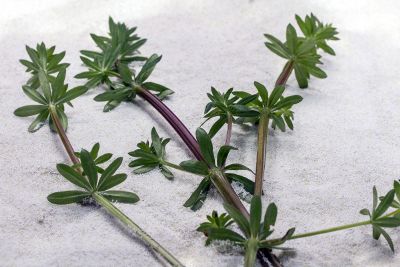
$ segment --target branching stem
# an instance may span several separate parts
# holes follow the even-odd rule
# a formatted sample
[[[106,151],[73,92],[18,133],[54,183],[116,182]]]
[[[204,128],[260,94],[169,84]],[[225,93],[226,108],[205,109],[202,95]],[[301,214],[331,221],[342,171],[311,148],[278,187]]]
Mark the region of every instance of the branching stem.
[[[96,202],[104,208],[112,215],[117,218],[125,225],[130,229],[144,242],[155,251],[159,253],[165,260],[175,267],[184,267],[184,265],[169,252],[157,242],[141,228],[136,224],[128,217],[114,205],[100,194],[96,192],[92,195]]]

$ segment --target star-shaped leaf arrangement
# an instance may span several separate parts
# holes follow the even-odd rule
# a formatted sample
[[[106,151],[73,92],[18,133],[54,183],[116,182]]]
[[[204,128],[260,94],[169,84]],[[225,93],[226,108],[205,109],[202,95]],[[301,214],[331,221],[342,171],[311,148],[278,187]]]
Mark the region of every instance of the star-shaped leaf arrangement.
[[[226,124],[236,122],[236,117],[250,117],[258,115],[248,107],[246,105],[256,99],[258,95],[248,95],[242,98],[232,94],[233,88],[229,89],[227,92],[223,93],[220,92],[213,87],[211,87],[211,93],[206,94],[211,101],[205,106],[204,116],[207,120],[203,124],[207,121],[213,118],[219,118],[213,124],[209,131],[210,138],[213,138],[218,131]]]
[[[34,77],[38,76],[39,84],[38,88],[32,87],[32,85],[27,84],[22,87],[24,93],[31,99],[38,104],[22,106],[14,111],[15,116],[25,117],[37,115],[35,119],[31,124],[28,129],[29,132],[35,132],[48,120],[52,130],[56,132],[52,116],[57,116],[60,120],[63,128],[66,130],[68,126],[68,119],[64,112],[64,104],[73,105],[69,102],[87,92],[87,87],[83,86],[79,86],[68,90],[68,85],[64,83],[66,72],[65,67],[62,67],[57,76],[50,79],[48,74],[43,69],[39,69],[37,73],[33,73]],[[41,50],[40,54],[47,50]],[[50,52],[53,53],[54,49],[51,49]],[[43,65],[47,65],[47,63],[42,63]]]
[[[31,61],[23,59],[20,60],[20,63],[27,67],[26,72],[28,72],[32,75],[26,84],[33,89],[37,89],[40,85],[39,76],[39,72],[42,71],[46,75],[49,80],[53,81],[55,78],[53,75],[61,71],[66,69],[69,65],[68,63],[61,63],[61,62],[65,55],[65,50],[59,53],[55,53],[55,45],[49,48],[42,42],[41,44],[37,44],[36,50],[26,45],[26,50],[28,54]]]
[[[306,15],[304,21],[300,16],[296,15],[295,17],[298,25],[307,40],[308,39],[315,41],[316,47],[321,49],[325,52],[331,55],[335,55],[334,51],[327,43],[327,41],[332,41],[339,40],[338,35],[337,29],[330,24],[325,24],[321,22],[315,15],[311,13],[310,15]]]
[[[219,216],[217,211],[213,211],[211,215],[207,215],[207,221],[200,224],[200,225],[197,229],[197,231],[204,233],[207,237],[209,229],[225,229],[229,227],[230,225],[234,223],[234,222],[230,216],[229,214],[223,213]],[[209,245],[211,240],[207,239],[206,244],[207,245]]]
[[[88,67],[88,71],[76,75],[76,78],[83,79],[88,79],[86,86],[90,88],[94,87],[102,83],[111,83],[110,77],[118,77],[118,67],[119,63],[127,65],[135,61],[141,61],[146,60],[146,57],[138,56],[139,52],[138,50],[146,41],[146,39],[142,39],[135,34],[136,27],[132,28],[127,27],[124,23],[115,23],[111,17],[109,19],[109,32],[108,36],[100,36],[95,34],[91,34],[91,37],[101,51],[96,51],[82,50],[81,61]]]
[[[199,175],[204,177],[197,188],[184,204],[185,207],[189,207],[194,211],[200,209],[212,185],[213,174],[216,171],[223,173],[230,182],[239,182],[247,192],[251,194],[254,192],[254,182],[241,175],[236,174],[232,171],[241,170],[249,171],[253,173],[251,169],[241,164],[237,163],[226,165],[227,158],[231,150],[236,150],[236,148],[229,146],[223,146],[218,150],[216,159],[214,153],[213,145],[210,137],[204,129],[198,128],[196,132],[196,138],[199,144],[202,155],[205,161],[189,160],[181,162],[180,167],[184,170],[191,173]]]
[[[96,165],[97,172],[101,174],[104,172],[104,169],[100,166],[99,165],[104,163],[111,159],[112,155],[111,153],[107,153],[100,155],[99,156],[100,144],[98,143],[96,143],[89,152],[94,161],[94,162]],[[77,164],[79,165],[73,165],[72,167],[76,169],[77,167],[81,167],[81,164]],[[80,157],[80,152],[75,152],[75,154],[79,159]]]
[[[293,124],[294,114],[292,110],[291,111],[292,106],[302,101],[302,97],[298,95],[293,95],[285,97],[283,95],[285,88],[284,86],[278,86],[274,88],[270,94],[265,86],[258,82],[253,82],[258,92],[258,98],[248,104],[257,115],[250,119],[254,122],[258,122],[261,116],[265,116],[272,120],[272,126],[275,130],[276,125],[283,133],[286,129],[286,125],[289,129],[293,130]],[[238,92],[236,95],[244,97],[251,95],[244,92]]]
[[[400,184],[397,180],[394,183],[394,189],[390,190],[385,196],[378,200],[378,194],[377,190],[375,186],[373,188],[373,205],[371,211],[365,208],[360,211],[361,214],[369,216],[373,231],[373,238],[377,240],[379,239],[381,235],[385,238],[391,250],[394,252],[394,245],[392,240],[390,236],[383,228],[392,228],[400,226],[400,207],[399,203],[400,199]],[[392,207],[398,210],[385,216],[385,212],[391,207]],[[396,202],[395,197],[398,197]]]
[[[311,39],[305,39],[297,36],[297,32],[293,26],[289,24],[286,30],[286,40],[285,44],[270,34],[264,34],[268,41],[265,43],[266,47],[279,56],[288,60],[284,68],[290,70],[289,73],[294,69],[295,75],[300,88],[307,88],[310,75],[320,78],[326,78],[327,76],[325,72],[316,65],[323,63],[320,60],[321,56],[317,54],[315,47],[315,41]]]
[[[285,243],[295,232],[295,228],[292,228],[287,231],[285,235],[277,239],[267,239],[274,232],[273,227],[275,226],[277,217],[278,210],[276,205],[272,202],[267,208],[264,216],[264,220],[262,222],[262,207],[261,198],[258,196],[254,196],[251,201],[250,214],[250,221],[246,218],[235,208],[228,204],[224,204],[225,209],[240,229],[243,231],[244,235],[243,235],[225,227],[212,227],[208,228],[208,237],[206,245],[215,240],[228,240],[244,248],[245,250],[245,262],[244,266],[251,267],[255,265],[256,256],[258,249],[262,248],[277,249],[282,249],[281,245]]]
[[[131,156],[137,158],[128,165],[134,169],[134,173],[139,174],[148,172],[156,168],[159,168],[161,172],[167,179],[171,180],[175,177],[168,167],[166,159],[166,153],[165,148],[170,140],[169,138],[164,139],[159,136],[154,126],[151,131],[151,144],[149,141],[141,142],[137,145],[138,149],[128,153]]]
[[[77,171],[72,167],[64,164],[58,164],[57,167],[58,172],[66,179],[75,185],[81,188],[80,190],[74,190],[57,192],[53,193],[48,196],[48,201],[54,204],[61,204],[59,205],[74,203],[79,203],[92,196],[93,194],[97,193],[111,201],[117,201],[123,203],[135,203],[140,199],[137,195],[131,192],[116,190],[109,190],[112,188],[120,184],[126,180],[127,175],[123,173],[119,173],[115,174],[122,162],[122,156],[116,159],[106,168],[104,170],[99,178],[97,166],[91,153],[84,149],[83,148],[79,154],[81,163],[84,174]]]

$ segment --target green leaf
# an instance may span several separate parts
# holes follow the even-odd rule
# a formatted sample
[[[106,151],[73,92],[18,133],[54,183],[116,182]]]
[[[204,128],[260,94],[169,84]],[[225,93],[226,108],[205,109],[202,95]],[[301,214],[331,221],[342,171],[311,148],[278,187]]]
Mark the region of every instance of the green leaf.
[[[208,177],[204,177],[206,178],[203,178],[199,185],[191,195],[188,200],[187,199],[183,206],[188,207],[189,207],[194,211],[198,210],[203,204],[203,203],[206,198],[211,185],[211,182]]]
[[[160,168],[161,173],[165,176],[163,177],[165,177],[170,180],[173,180],[174,176],[172,172],[166,167],[163,165],[161,165]]]
[[[43,111],[48,109],[48,107],[44,105],[27,105],[17,109],[14,111],[14,115],[21,117],[25,117],[35,115],[40,113]]]
[[[81,164],[84,171],[87,177],[88,177],[89,183],[90,184],[92,188],[97,188],[97,182],[98,176],[95,163],[94,163],[93,159],[88,151],[84,149],[82,149],[80,153]]]
[[[262,209],[261,198],[258,196],[253,196],[252,201],[251,199],[250,214],[250,228],[251,234],[253,237],[257,237],[259,232],[260,226],[261,217]]]
[[[259,83],[255,81],[254,84],[263,102],[264,103],[268,103],[268,92],[265,86],[260,83]]]
[[[47,105],[47,102],[45,98],[36,90],[31,88],[27,85],[23,85],[25,86],[22,86],[23,92],[30,98],[34,101],[44,105]]]
[[[66,191],[56,192],[51,194],[47,196],[48,201],[54,204],[58,204],[61,205],[75,203],[80,202],[87,197],[91,196],[88,192],[82,191],[78,191],[74,190],[72,191]]]
[[[195,174],[204,175],[208,175],[209,171],[208,167],[204,162],[195,160],[186,160],[188,161],[184,161],[179,164],[184,170]]]
[[[174,91],[162,85],[152,82],[146,82],[142,84],[142,87],[152,91],[159,92],[156,94],[159,99],[162,100],[166,97],[174,93]]]
[[[106,180],[102,183],[102,186],[97,190],[101,191],[104,191],[116,186],[120,184],[126,180],[127,176],[125,173],[122,173],[118,174],[111,176]]]
[[[51,91],[49,82],[46,74],[41,70],[40,70],[38,74],[39,79],[41,88],[43,92],[44,96],[48,103],[51,101]]]
[[[137,83],[142,84],[151,74],[155,67],[157,63],[161,60],[162,56],[158,56],[157,54],[153,54],[146,62],[143,66],[141,70],[137,76],[135,80]]]
[[[91,186],[88,182],[85,177],[84,177],[79,173],[69,166],[64,164],[57,164],[57,169],[60,174],[69,181],[74,184],[89,191],[93,188]]]
[[[400,225],[400,219],[393,217],[387,217],[385,218],[381,218],[373,221],[373,224],[382,227],[386,227],[390,228],[399,227]]]
[[[99,150],[100,148],[100,144],[98,143],[96,143],[92,148],[90,152],[91,157],[94,159],[96,159],[96,163],[98,155]]]
[[[301,67],[297,65],[296,64],[294,68],[295,72],[295,76],[298,83],[299,87],[303,89],[308,87],[308,83],[306,74],[305,70]]]
[[[270,226],[274,226],[276,222],[278,210],[276,205],[275,203],[271,203],[267,208],[264,218],[264,223],[263,227],[265,230],[269,229]]]
[[[48,119],[49,115],[49,111],[47,110],[45,110],[41,112],[30,125],[28,128],[28,131],[32,133],[37,131],[38,130],[43,126],[45,122]]]
[[[392,240],[386,231],[380,227],[373,225],[373,229],[378,233],[382,235],[386,240],[389,246],[393,253],[394,251],[394,245]]]
[[[396,195],[397,198],[400,202],[400,183],[398,181],[394,181],[394,188]]]
[[[111,201],[114,201],[122,203],[130,203],[132,204],[137,202],[140,200],[138,196],[134,193],[125,191],[113,190],[108,190],[110,191],[101,192],[101,195]]]
[[[239,234],[233,231],[228,229],[214,228],[212,229],[210,229],[208,233],[208,238],[211,240],[227,240],[231,241],[235,243],[244,243],[245,241],[245,239]]]
[[[245,233],[246,237],[249,237],[251,234],[250,230],[250,226],[249,222],[246,217],[242,216],[244,215],[234,207],[227,203],[224,203],[224,207],[225,209],[232,218],[238,225],[241,230]]]
[[[118,64],[118,71],[120,74],[123,81],[128,84],[131,84],[133,80],[132,77],[132,73],[128,66],[125,64]]]
[[[293,54],[295,54],[295,50],[297,45],[297,34],[295,28],[290,24],[288,24],[286,32],[286,43],[289,50]]]
[[[70,101],[84,94],[88,91],[88,88],[85,86],[79,86],[69,90],[65,93],[65,95],[58,99],[56,103],[59,104],[65,103]]]
[[[199,127],[196,131],[196,138],[199,144],[202,155],[207,163],[211,166],[215,166],[215,160],[214,156],[213,147],[211,140],[211,139],[204,129],[200,128]]]
[[[217,166],[219,167],[223,167],[225,165],[228,155],[231,150],[237,150],[237,148],[231,146],[225,145],[223,146],[221,146],[218,152],[217,157]]]
[[[377,207],[373,212],[372,216],[373,220],[377,219],[378,218],[386,212],[387,210],[391,205],[393,201],[395,193],[394,190],[390,190],[385,196],[382,201],[381,201]]]
[[[216,121],[212,126],[209,131],[208,136],[209,134],[210,138],[213,138],[218,131],[223,127],[226,122],[226,118],[224,117],[222,117]]]
[[[100,178],[99,181],[97,188],[99,191],[103,191],[108,189],[109,188],[105,188],[107,184],[109,184],[112,182],[109,180],[113,179],[113,176],[112,176],[118,169],[121,166],[123,158],[121,157],[119,157],[116,159],[105,169]]]
[[[225,165],[224,170],[244,170],[249,171],[254,174],[255,174],[252,170],[244,165],[240,164],[231,164],[226,166]]]
[[[253,194],[254,194],[254,182],[245,177],[244,176],[232,173],[225,173],[226,176],[230,182],[232,182],[234,181],[239,183],[243,185],[243,187],[248,193]]]
[[[271,107],[273,107],[281,97],[284,91],[285,91],[285,87],[279,85],[278,87],[277,85],[271,93],[269,99],[268,105]]]

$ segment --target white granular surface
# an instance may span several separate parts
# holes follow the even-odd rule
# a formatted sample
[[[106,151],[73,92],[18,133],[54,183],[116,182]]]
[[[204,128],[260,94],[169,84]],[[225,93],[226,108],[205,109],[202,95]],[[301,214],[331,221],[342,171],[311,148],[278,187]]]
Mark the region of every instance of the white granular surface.
[[[325,55],[323,61],[328,78],[324,80],[312,79],[309,90],[300,90],[292,77],[287,92],[301,94],[305,100],[295,107],[295,132],[270,132],[268,147],[264,204],[273,201],[279,206],[277,234],[295,225],[298,233],[366,219],[357,212],[362,208],[371,206],[373,184],[384,193],[400,175],[400,70],[398,66],[400,46],[399,1],[238,1],[76,1],[2,1],[0,11],[1,64],[0,147],[1,182],[0,189],[0,266],[158,266],[163,264],[151,251],[102,209],[74,205],[56,206],[46,201],[48,193],[74,187],[56,173],[55,164],[69,161],[57,136],[46,127],[34,134],[27,133],[27,128],[33,118],[17,118],[11,113],[19,106],[32,103],[20,89],[28,77],[17,60],[27,57],[24,44],[32,46],[41,41],[67,51],[66,61],[71,63],[67,80],[72,87],[81,84],[72,76],[84,70],[79,58],[79,50],[94,48],[88,33],[106,33],[108,15],[131,26],[138,26],[138,33],[149,40],[142,50],[143,54],[159,53],[164,56],[151,79],[169,86],[177,93],[166,102],[193,132],[200,124],[210,85],[224,91],[231,87],[252,92],[254,80],[272,85],[285,62],[265,48],[263,34],[268,32],[283,39],[287,22],[294,22],[294,13],[304,15],[312,11],[326,22],[333,22],[339,30],[341,40],[332,44],[337,53],[336,57]],[[126,157],[121,171],[131,174],[121,188],[139,193],[141,201],[134,205],[117,204],[123,211],[190,267],[217,266],[243,266],[243,257],[237,248],[232,253],[222,247],[204,247],[205,238],[194,230],[213,209],[223,211],[221,198],[213,191],[201,210],[195,213],[181,206],[200,181],[198,177],[178,172],[172,183],[156,171],[143,175],[133,175],[127,165],[129,160],[128,152],[134,149],[138,142],[149,138],[151,126],[155,126],[162,136],[169,136],[174,140],[168,147],[168,158],[175,163],[192,156],[169,125],[147,104],[140,100],[122,105],[110,113],[102,113],[102,104],[91,100],[102,89],[97,89],[74,101],[75,107],[66,109],[70,124],[68,134],[75,148],[89,148],[96,142],[101,142],[101,151]],[[392,254],[384,240],[373,241],[369,226],[317,237],[292,241],[286,244],[296,249],[295,253],[281,255],[282,262],[287,266],[400,266],[400,254]],[[256,152],[256,133],[254,128],[234,127],[233,144],[240,150],[232,154],[231,160],[244,163],[254,168]],[[400,231],[388,229],[399,251]],[[225,138],[222,133],[215,140],[220,145]]]

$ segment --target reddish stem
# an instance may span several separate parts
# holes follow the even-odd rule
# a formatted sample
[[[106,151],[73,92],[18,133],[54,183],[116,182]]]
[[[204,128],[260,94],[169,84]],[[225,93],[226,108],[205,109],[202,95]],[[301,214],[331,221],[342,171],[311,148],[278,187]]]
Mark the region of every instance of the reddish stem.
[[[285,86],[287,81],[291,74],[293,70],[294,66],[294,62],[291,60],[285,64],[285,65],[281,73],[276,81],[275,86],[276,87],[280,85],[281,85]]]

